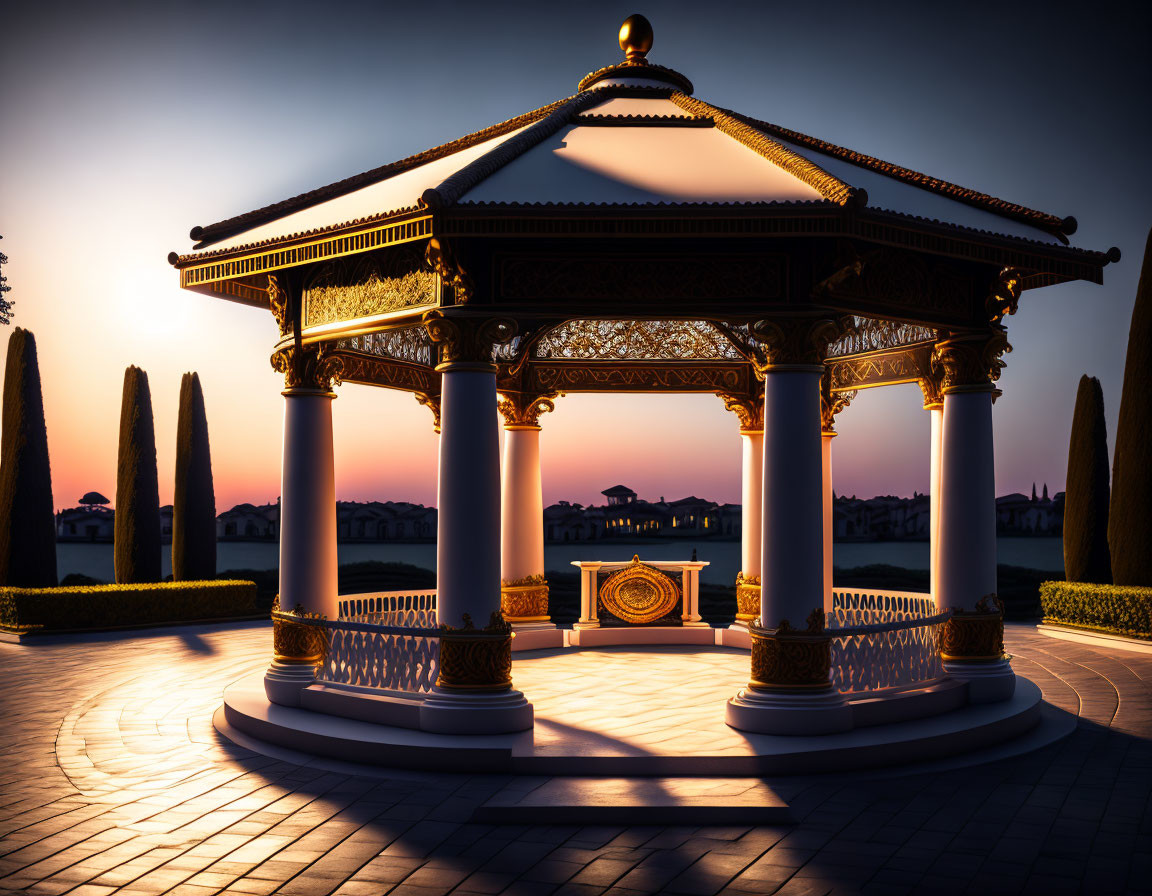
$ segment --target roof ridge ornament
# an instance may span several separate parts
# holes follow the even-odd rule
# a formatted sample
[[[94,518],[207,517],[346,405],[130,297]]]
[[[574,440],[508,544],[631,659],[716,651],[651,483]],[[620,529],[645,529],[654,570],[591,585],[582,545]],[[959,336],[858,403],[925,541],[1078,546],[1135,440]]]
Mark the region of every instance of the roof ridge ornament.
[[[584,91],[595,84],[610,78],[637,78],[670,84],[688,94],[693,93],[693,86],[690,80],[680,73],[668,68],[648,62],[646,57],[652,46],[654,38],[652,25],[644,15],[634,14],[624,20],[618,32],[619,45],[625,56],[625,61],[590,72],[579,82],[578,89]]]
[[[647,64],[646,56],[652,47],[654,36],[651,24],[645,16],[638,14],[633,14],[626,18],[619,29],[619,46],[625,53],[626,60],[634,64]]]

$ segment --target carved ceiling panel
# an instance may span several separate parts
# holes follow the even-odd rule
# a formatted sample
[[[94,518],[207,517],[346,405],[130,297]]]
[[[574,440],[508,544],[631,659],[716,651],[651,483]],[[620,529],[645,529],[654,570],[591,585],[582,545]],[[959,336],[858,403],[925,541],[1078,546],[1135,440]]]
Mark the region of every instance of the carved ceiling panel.
[[[604,361],[639,360],[691,361],[739,361],[743,358],[727,337],[708,321],[592,320],[583,319],[567,321],[555,327],[540,338],[534,348],[533,357],[541,359]]]
[[[415,244],[394,248],[385,254],[377,253],[333,260],[317,267],[304,287],[304,326],[309,327],[358,319],[401,310],[433,306],[437,303],[436,274],[426,269],[421,251]]]
[[[852,328],[829,346],[828,357],[841,357],[903,346],[936,339],[936,329],[929,327],[886,320],[855,316]]]
[[[429,366],[433,366],[435,362],[435,355],[432,342],[424,326],[420,325],[350,337],[339,342],[336,347],[341,350],[347,350]]]

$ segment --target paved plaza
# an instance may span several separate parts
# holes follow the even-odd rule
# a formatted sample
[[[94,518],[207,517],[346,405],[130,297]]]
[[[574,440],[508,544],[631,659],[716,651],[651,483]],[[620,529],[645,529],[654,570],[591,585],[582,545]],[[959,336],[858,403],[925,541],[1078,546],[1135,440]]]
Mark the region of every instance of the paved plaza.
[[[1152,828],[1147,811],[1152,784],[1152,655],[1051,640],[1024,626],[1008,626],[1005,639],[1016,669],[1039,685],[1049,703],[1079,717],[1075,734],[1037,752],[974,767],[771,779],[765,783],[786,799],[795,822],[767,827],[612,827],[485,825],[468,821],[479,805],[517,783],[505,776],[428,774],[367,769],[328,762],[297,764],[248,751],[219,736],[211,724],[225,686],[264,667],[271,646],[267,624],[180,627],[143,633],[62,637],[39,645],[0,645],[0,666],[5,672],[0,739],[5,761],[0,774],[0,890],[44,894],[413,894],[537,894],[742,893],[1098,893],[1152,890]],[[572,676],[551,681],[549,695],[533,695],[529,660],[516,680],[546,713],[550,701],[567,701],[573,719],[593,723],[598,709],[590,695],[600,686],[635,687],[642,656],[609,653],[600,665],[592,652],[571,656]],[[736,686],[724,652],[694,661],[684,704],[701,713],[699,695]],[[663,710],[649,706],[621,724],[642,740]],[[674,695],[677,681],[661,684]]]

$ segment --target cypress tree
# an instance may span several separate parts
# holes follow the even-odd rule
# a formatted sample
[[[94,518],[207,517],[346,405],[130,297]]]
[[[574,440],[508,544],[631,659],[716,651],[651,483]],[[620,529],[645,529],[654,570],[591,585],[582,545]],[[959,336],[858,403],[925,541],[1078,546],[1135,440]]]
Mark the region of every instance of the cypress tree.
[[[1111,583],[1111,568],[1107,535],[1109,504],[1109,475],[1106,428],[1102,390],[1098,379],[1083,375],[1080,380],[1074,412],[1069,449],[1063,538],[1065,577],[1069,582]]]
[[[1131,320],[1114,454],[1111,501],[1108,531],[1113,579],[1116,585],[1152,586],[1152,518],[1149,513],[1152,503],[1152,404],[1148,396],[1149,383],[1152,379],[1152,232],[1150,230]]]
[[[57,584],[55,517],[52,500],[50,466],[40,378],[34,334],[18,327],[9,338],[3,395],[2,434],[0,441],[0,584],[22,587],[51,587]]]
[[[161,579],[161,541],[156,452],[151,399],[146,372],[131,365],[125,372],[120,423],[115,516],[114,560],[117,583],[155,582]]]
[[[178,421],[172,539],[172,569],[174,580],[213,579],[216,573],[216,522],[209,440],[204,400],[198,374],[184,373],[181,384]]]

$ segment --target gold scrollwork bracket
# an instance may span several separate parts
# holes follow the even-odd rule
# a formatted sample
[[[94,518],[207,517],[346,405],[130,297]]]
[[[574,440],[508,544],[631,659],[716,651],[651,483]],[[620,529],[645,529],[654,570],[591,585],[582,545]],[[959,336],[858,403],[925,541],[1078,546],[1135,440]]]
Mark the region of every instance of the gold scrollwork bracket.
[[[277,323],[281,337],[287,336],[292,329],[290,292],[275,274],[268,274],[267,292],[269,300],[270,309]]]
[[[917,381],[923,396],[923,409],[928,410],[943,408],[943,368],[933,346],[931,350],[916,360],[916,368],[920,375]]]
[[[434,237],[429,240],[425,254],[425,262],[428,268],[440,276],[442,284],[452,288],[455,302],[459,304],[467,304],[475,295],[475,286],[473,280],[460,264],[450,246],[441,238]]]
[[[474,692],[509,690],[512,686],[511,675],[512,662],[511,649],[512,634],[511,626],[499,612],[493,612],[488,625],[482,629],[477,629],[469,614],[463,614],[463,625],[457,628],[441,623],[439,667],[437,686],[444,689]]]
[[[307,390],[330,391],[333,385],[340,384],[344,371],[344,360],[338,355],[333,353],[331,346],[325,343],[307,345],[293,344],[281,349],[271,356],[271,367],[285,376],[285,389],[290,390]]]
[[[953,608],[951,617],[936,628],[937,645],[942,660],[957,663],[981,663],[996,662],[1005,658],[1003,646],[1003,627],[1004,609],[1002,601],[994,594],[984,596],[973,610]]]
[[[1016,313],[1024,282],[1024,273],[1018,269],[1011,267],[1005,267],[999,274],[990,291],[985,301],[985,308],[989,321],[993,324],[998,324],[1007,316]]]
[[[752,641],[750,688],[756,690],[805,692],[830,688],[831,636],[825,628],[824,610],[817,608],[808,616],[806,630],[794,630],[786,620],[782,620],[776,629],[766,629],[754,624],[748,625]]]
[[[415,392],[414,396],[418,403],[429,408],[434,416],[434,431],[439,434],[441,427],[441,404],[439,395],[432,395],[421,392]]]

